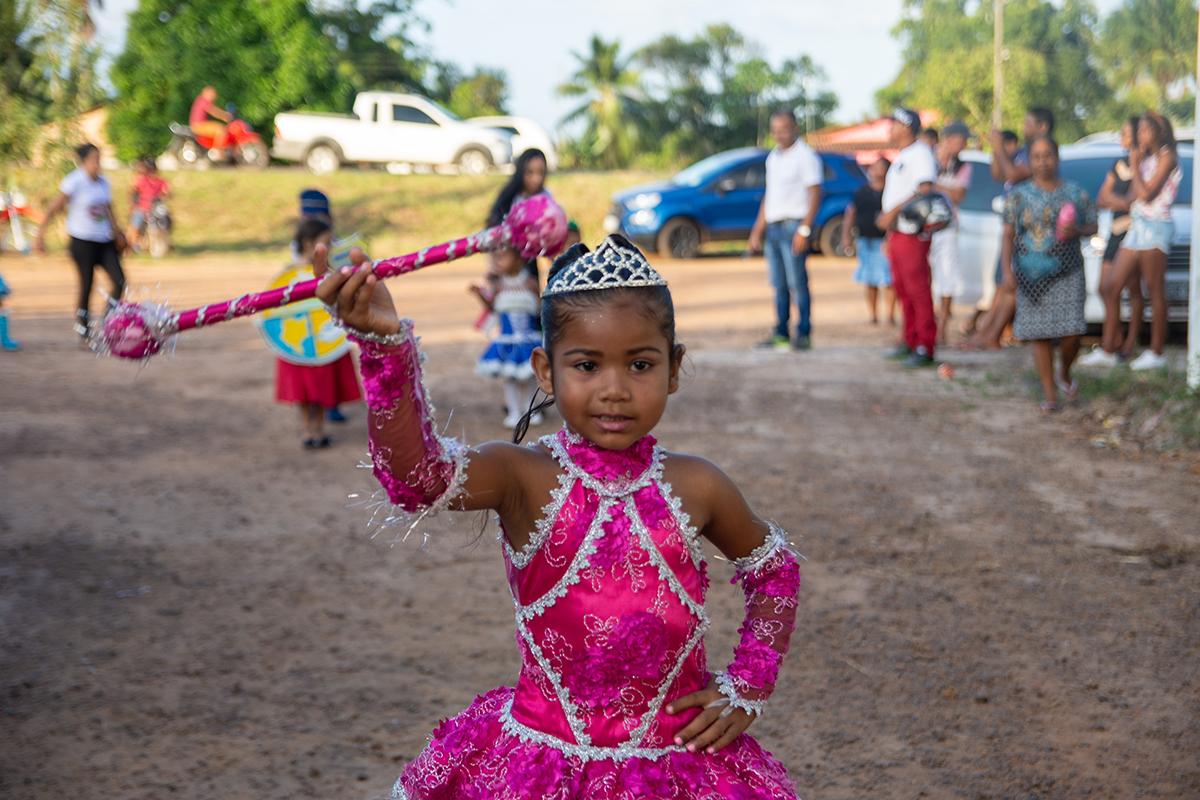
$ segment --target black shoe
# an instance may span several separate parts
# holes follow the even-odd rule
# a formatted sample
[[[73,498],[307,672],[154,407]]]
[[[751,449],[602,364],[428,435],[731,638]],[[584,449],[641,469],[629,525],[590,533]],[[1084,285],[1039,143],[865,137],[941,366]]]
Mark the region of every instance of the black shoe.
[[[902,361],[906,360],[913,352],[905,345],[898,345],[886,354],[886,358],[891,360]]]
[[[347,422],[347,417],[341,412],[339,408],[335,406],[335,407],[328,409],[326,413],[326,417],[329,422],[336,423],[343,423]]]
[[[911,368],[921,368],[934,366],[936,362],[924,347],[919,347],[914,351],[902,362],[904,367]]]
[[[812,346],[810,336],[798,336],[790,342],[792,350],[797,352],[810,350]]]
[[[316,440],[316,446],[323,449],[331,446],[332,442],[331,437],[327,435],[325,435]]]
[[[318,439],[314,438],[305,438],[302,443],[303,448],[307,450],[314,450],[320,448],[320,443]]]

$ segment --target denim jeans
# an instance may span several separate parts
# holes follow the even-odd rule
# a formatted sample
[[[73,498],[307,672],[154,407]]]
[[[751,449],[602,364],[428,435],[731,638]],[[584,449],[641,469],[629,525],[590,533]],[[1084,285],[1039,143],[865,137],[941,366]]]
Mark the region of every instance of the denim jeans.
[[[806,266],[807,251],[797,255],[793,253],[792,242],[800,224],[800,220],[786,220],[767,224],[764,248],[768,263],[771,283],[775,291],[776,320],[775,335],[788,337],[791,306],[794,297],[798,314],[797,337],[808,337],[811,331],[810,310],[811,305]]]

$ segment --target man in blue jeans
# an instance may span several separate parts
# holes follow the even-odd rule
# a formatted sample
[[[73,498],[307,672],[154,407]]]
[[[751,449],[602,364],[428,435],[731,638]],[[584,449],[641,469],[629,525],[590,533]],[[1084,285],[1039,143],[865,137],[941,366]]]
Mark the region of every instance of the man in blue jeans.
[[[782,350],[808,350],[811,345],[810,298],[806,263],[813,226],[820,204],[823,167],[817,154],[799,139],[796,117],[790,109],[772,113],[770,121],[771,134],[777,145],[768,156],[766,162],[766,191],[749,239],[750,252],[765,252],[775,293],[776,323],[773,334],[759,346]],[[793,298],[797,309],[798,321],[795,337],[789,339],[789,322]]]

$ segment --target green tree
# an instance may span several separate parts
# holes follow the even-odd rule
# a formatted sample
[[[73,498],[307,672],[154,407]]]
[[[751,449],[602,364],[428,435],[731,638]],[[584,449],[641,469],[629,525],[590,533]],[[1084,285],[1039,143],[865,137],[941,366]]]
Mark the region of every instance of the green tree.
[[[507,114],[508,96],[507,78],[504,70],[482,67],[478,67],[468,76],[458,76],[445,99],[446,106],[456,114],[464,118]]]
[[[693,159],[723,149],[766,142],[770,112],[780,108],[794,109],[804,128],[813,129],[825,125],[837,104],[837,97],[825,87],[826,78],[823,70],[806,55],[784,61],[775,68],[761,54],[761,48],[728,25],[712,25],[689,41],[670,34],[644,47],[638,55],[647,89],[647,139],[660,142],[664,160]]]
[[[161,151],[169,139],[168,123],[186,120],[192,100],[206,84],[215,85],[222,101],[236,103],[239,114],[269,138],[274,114],[287,109],[340,110],[348,107],[351,89],[334,40],[325,33],[305,0],[204,0],[142,0],[130,17],[125,49],[113,65],[111,79],[119,94],[110,116],[109,133],[122,159]]]
[[[1197,9],[1194,0],[1125,0],[1122,6],[1113,11],[1104,22],[1101,39],[1100,58],[1125,110],[1157,109],[1177,119],[1189,119],[1193,112],[1196,66],[1195,40]]]
[[[639,138],[637,122],[640,112],[641,93],[638,72],[631,67],[631,57],[621,55],[619,41],[606,42],[594,34],[585,53],[572,52],[578,66],[570,80],[560,85],[557,91],[562,97],[581,98],[584,102],[564,117],[563,124],[582,121],[586,127],[578,143],[578,152],[588,164],[608,168],[625,166],[632,160]]]
[[[95,76],[99,50],[93,39],[95,31],[87,0],[8,0],[0,4],[0,161],[22,162],[40,149],[43,158],[54,161],[65,157],[77,137],[73,122],[79,114],[95,106],[103,98]],[[49,136],[43,140],[39,126],[45,123],[54,123]]]
[[[339,53],[338,72],[349,84],[360,89],[407,91],[426,88],[426,76],[431,66],[431,60],[415,42],[414,31],[428,32],[428,24],[414,13],[414,0],[374,0],[365,4],[352,0],[316,0],[313,4],[314,15],[322,30],[331,37]]]
[[[1110,115],[1111,93],[1096,64],[1096,31],[1100,22],[1090,0],[1064,0],[1059,6],[1046,0],[1006,0],[1004,26],[1005,41],[1003,125],[1018,129],[1025,112],[1030,106],[1047,106],[1056,113],[1056,137],[1070,142]],[[992,55],[993,3],[974,0],[905,0],[902,16],[892,33],[903,42],[902,66],[895,80],[875,95],[882,112],[899,102],[939,111],[947,118],[963,118],[973,130],[983,134],[990,127],[993,89]]]

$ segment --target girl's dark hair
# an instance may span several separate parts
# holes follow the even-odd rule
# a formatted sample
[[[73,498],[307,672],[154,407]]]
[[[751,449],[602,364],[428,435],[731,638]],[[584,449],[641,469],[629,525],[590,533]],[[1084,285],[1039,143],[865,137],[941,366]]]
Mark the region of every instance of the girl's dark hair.
[[[95,145],[86,141],[85,143],[78,145],[75,149],[76,159],[81,162],[90,156],[94,152],[98,152],[99,148]]]
[[[302,252],[308,244],[314,241],[323,234],[331,230],[331,226],[327,221],[317,218],[309,218],[300,222],[295,232],[294,241],[297,251]]]
[[[1165,147],[1173,152],[1177,149],[1172,124],[1165,116],[1152,111],[1148,111],[1139,119],[1154,128],[1156,139],[1160,148]]]
[[[487,217],[486,226],[493,227],[501,222],[508,214],[514,201],[523,189],[524,175],[528,164],[536,158],[546,162],[546,155],[542,150],[535,148],[530,148],[521,153],[514,165],[514,171],[499,193]]]
[[[1122,127],[1125,125],[1129,125],[1131,128],[1136,138],[1136,135],[1138,127],[1141,117],[1136,115],[1128,117]]]
[[[668,286],[640,286],[582,291],[542,296],[540,317],[545,348],[550,353],[565,327],[579,312],[599,307],[618,300],[631,300],[638,304],[638,312],[657,323],[668,344],[668,351],[673,361],[682,357],[682,346],[676,342],[675,317],[673,302]],[[548,274],[546,288],[547,292],[570,265],[590,251],[585,244],[578,243],[556,258]],[[514,443],[520,443],[527,432],[530,416],[554,404],[551,396],[538,403],[536,391],[528,410],[514,430]],[[615,234],[608,238],[623,249],[637,251],[636,247],[623,236]]]

